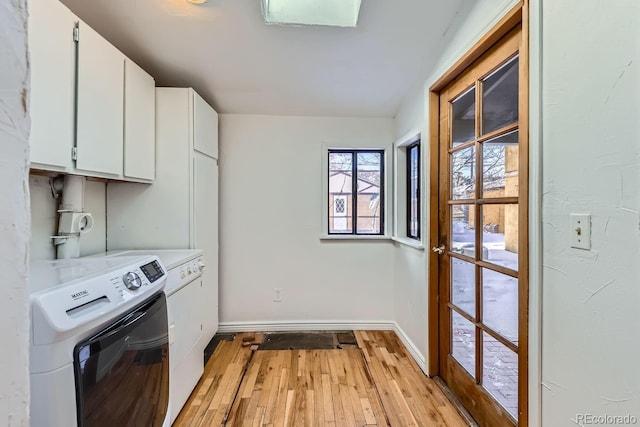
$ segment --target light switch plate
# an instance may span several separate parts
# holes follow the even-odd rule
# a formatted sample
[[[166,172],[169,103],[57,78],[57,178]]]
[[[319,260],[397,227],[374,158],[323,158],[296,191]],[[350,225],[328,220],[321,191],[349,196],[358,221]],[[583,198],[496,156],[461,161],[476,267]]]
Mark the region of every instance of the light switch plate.
[[[590,250],[591,248],[591,218],[589,214],[570,214],[570,225],[571,247],[579,249]]]

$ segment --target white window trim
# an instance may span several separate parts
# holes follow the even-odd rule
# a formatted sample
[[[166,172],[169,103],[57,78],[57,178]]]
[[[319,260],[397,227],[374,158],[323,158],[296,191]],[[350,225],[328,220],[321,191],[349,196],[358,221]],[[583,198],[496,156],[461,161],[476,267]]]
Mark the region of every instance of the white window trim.
[[[392,237],[393,242],[396,243],[411,247],[415,249],[422,250],[426,249],[425,248],[421,240],[418,240],[413,238],[403,237],[405,238],[394,237],[396,236]]]
[[[357,240],[388,241],[392,241],[393,239],[392,237],[384,235],[365,235],[343,234],[345,235],[337,234],[332,234],[330,235],[326,233],[320,236],[320,240]]]
[[[393,149],[393,144],[371,144],[371,140],[356,140],[348,142],[324,142],[321,144],[322,184],[322,215],[320,235],[320,240],[384,240],[391,241],[392,236],[393,212],[393,203],[392,178],[394,173],[391,167],[391,160]],[[380,235],[362,235],[350,234],[346,235],[332,234],[328,234],[328,217],[327,213],[329,208],[328,201],[328,151],[332,149],[377,150],[384,150],[383,162],[384,166],[384,232]]]
[[[393,241],[419,250],[424,250],[426,233],[424,217],[425,219],[425,172],[424,161],[425,157],[424,140],[421,140],[419,164],[420,170],[420,224],[420,240],[408,237],[406,230],[406,170],[407,166],[406,161],[406,147],[421,139],[421,130],[413,130],[398,138],[393,144],[394,161],[393,176]]]

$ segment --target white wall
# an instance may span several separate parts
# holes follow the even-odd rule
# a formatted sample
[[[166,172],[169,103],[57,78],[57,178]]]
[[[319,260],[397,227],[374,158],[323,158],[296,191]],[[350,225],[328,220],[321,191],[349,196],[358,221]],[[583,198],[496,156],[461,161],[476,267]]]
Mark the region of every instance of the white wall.
[[[84,211],[92,214],[94,221],[93,229],[88,233],[82,235],[80,239],[80,256],[90,255],[106,251],[106,184],[103,182],[87,180],[85,187],[85,197],[84,202],[85,206]]]
[[[640,295],[640,4],[635,0],[619,0],[612,2],[567,0],[543,2],[543,49],[542,99],[543,147],[543,342],[542,349],[543,383],[542,426],[574,426],[577,414],[614,415],[630,413],[640,419],[640,342],[638,338]],[[569,248],[569,214],[575,212],[592,214],[592,251]]]
[[[57,211],[59,200],[53,197],[49,181],[50,177],[39,175],[30,175],[29,180],[31,207],[31,228],[30,255],[32,260],[55,259],[56,255],[56,250],[50,237],[57,234],[58,222]],[[82,235],[80,242],[80,257],[106,251],[106,183],[97,181],[87,180],[85,187],[85,211],[91,213],[94,218],[94,226],[91,232]]]
[[[239,115],[220,115],[220,319],[222,324],[237,322],[360,322],[391,322],[393,318],[393,269],[392,244],[386,241],[321,241],[322,203],[322,143],[343,144],[370,142],[390,147],[393,139],[393,119],[327,118]],[[282,303],[272,302],[274,287],[282,288]]]
[[[28,99],[29,83],[28,74],[26,22],[27,16],[25,0],[14,0],[3,3],[0,9],[0,85],[0,138],[2,150],[0,157],[0,220],[0,269],[2,276],[0,299],[0,312],[2,316],[0,323],[0,334],[3,348],[0,366],[0,425],[11,426],[28,426],[29,388],[28,368],[29,364],[28,294],[27,287],[29,244],[28,138],[29,132]]]
[[[413,132],[422,131],[423,169],[423,217],[422,230],[427,234],[429,225],[428,211],[429,143],[427,118],[429,113],[426,95],[430,86],[443,74],[489,30],[518,2],[512,0],[485,0],[472,3],[472,9],[458,14],[451,27],[456,29],[445,42],[440,57],[429,76],[426,76],[424,85],[408,95],[395,119],[395,139]],[[397,244],[394,253],[394,318],[407,340],[414,344],[419,362],[427,361],[428,349],[427,333],[428,323],[428,277],[427,252]],[[424,239],[426,246],[430,241],[430,236],[426,235]]]
[[[29,178],[31,214],[31,225],[30,256],[31,260],[55,259],[55,248],[50,236],[56,235],[57,229],[57,201],[52,195],[48,176],[32,175]]]

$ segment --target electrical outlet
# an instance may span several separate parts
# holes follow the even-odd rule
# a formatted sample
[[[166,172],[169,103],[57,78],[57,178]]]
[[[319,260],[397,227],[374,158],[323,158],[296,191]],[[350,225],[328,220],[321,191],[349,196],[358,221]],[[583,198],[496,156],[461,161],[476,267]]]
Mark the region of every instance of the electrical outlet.
[[[273,295],[273,302],[282,302],[282,288],[274,288]]]

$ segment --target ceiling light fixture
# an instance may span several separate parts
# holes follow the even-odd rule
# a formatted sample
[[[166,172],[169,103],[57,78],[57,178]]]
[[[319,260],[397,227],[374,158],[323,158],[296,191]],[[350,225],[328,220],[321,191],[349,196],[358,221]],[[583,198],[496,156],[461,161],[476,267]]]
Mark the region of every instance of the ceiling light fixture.
[[[267,24],[313,25],[346,27],[356,27],[361,4],[361,0],[262,0],[262,10],[264,19]]]
[[[189,2],[193,4],[197,4],[197,5],[206,3],[209,0],[186,0]]]

